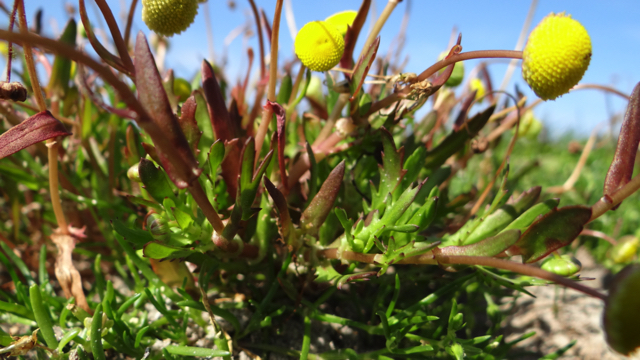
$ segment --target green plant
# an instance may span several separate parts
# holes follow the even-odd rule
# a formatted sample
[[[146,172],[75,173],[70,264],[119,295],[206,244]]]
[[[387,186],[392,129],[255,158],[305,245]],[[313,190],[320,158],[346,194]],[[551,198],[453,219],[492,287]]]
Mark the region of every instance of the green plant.
[[[21,45],[26,73],[21,79],[32,95],[25,104],[1,102],[0,111],[12,126],[0,138],[0,182],[8,200],[0,204],[10,214],[13,226],[2,225],[1,260],[16,290],[0,293],[0,309],[9,321],[40,329],[23,342],[30,345],[36,335],[47,344],[34,350],[55,358],[108,358],[120,353],[133,358],[230,357],[241,349],[305,358],[503,358],[518,341],[505,342],[499,328],[504,315],[495,303],[513,291],[527,293],[526,286],[556,283],[606,301],[605,317],[608,340],[617,352],[632,353],[640,342],[623,310],[636,308],[637,268],[626,269],[609,297],[577,281],[576,264],[557,254],[582,235],[613,230],[611,210],[640,188],[640,178],[631,178],[640,135],[638,108],[640,85],[634,90],[610,170],[595,165],[586,179],[606,178],[603,192],[570,179],[558,192],[581,186],[584,190],[561,208],[546,182],[525,166],[510,165],[508,160],[541,145],[518,142],[519,118],[540,103],[517,97],[514,106],[502,109],[490,91],[480,112],[470,116],[478,91],[456,94],[445,87],[457,62],[474,58],[525,58],[525,79],[542,98],[555,98],[577,84],[588,65],[588,58],[579,63],[580,76],[552,69],[561,87],[541,88],[536,73],[553,66],[527,57],[528,52],[486,50],[462,53],[461,36],[445,57],[418,75],[389,72],[393,64],[376,65],[380,29],[398,2],[391,0],[371,30],[359,57],[353,51],[372,2],[365,0],[343,35],[333,24],[316,21],[306,25],[296,40],[296,52],[303,62],[297,73],[278,78],[278,38],[282,1],[278,1],[270,28],[271,48],[269,74],[264,63],[263,24],[254,10],[260,42],[260,79],[249,102],[247,81],[231,86],[222,70],[205,61],[193,82],[161,74],[146,36],[139,32],[130,51],[130,23],[121,33],[105,0],[95,1],[110,30],[115,55],[97,40],[81,0],[79,10],[85,33],[102,63],[75,48],[75,22],[70,20],[60,41],[29,34],[22,1],[15,1],[20,32],[0,31],[0,39]],[[367,347],[312,353],[314,323],[335,324],[358,330]],[[48,86],[42,91],[35,70],[32,47],[56,54]],[[300,344],[293,347],[267,341],[297,320],[300,325]],[[16,244],[37,247],[38,278],[34,280],[26,261],[11,251]],[[606,255],[610,245],[596,243],[592,250],[616,270],[635,259],[632,255]],[[81,274],[72,261],[72,253],[91,260],[91,289],[83,289]],[[49,280],[48,244],[56,249],[54,272],[65,297],[59,296]],[[18,210],[25,203],[42,205],[42,219],[25,219]],[[311,89],[311,71],[325,71],[326,87]],[[554,59],[570,55],[545,43],[534,51],[552,53]],[[0,338],[5,353],[17,355],[15,340],[7,336]],[[183,30],[164,30],[164,19],[154,18],[151,28],[163,35]],[[315,54],[315,38],[337,44]],[[52,243],[26,236],[42,229]],[[542,268],[530,265],[553,254],[552,263]],[[304,98],[311,100],[310,119],[301,112]],[[342,82],[329,70],[339,63],[345,78]],[[29,115],[23,122],[13,106],[22,106]],[[364,83],[367,75],[383,80],[369,87]],[[421,107],[429,111],[419,122],[414,115]],[[5,97],[21,100],[21,87]],[[217,302],[210,298],[229,298],[233,293],[238,300]],[[61,328],[63,336],[56,339],[53,323]],[[144,7],[170,2],[143,1]],[[588,34],[581,34],[577,42],[587,44]],[[477,313],[485,314],[488,322],[477,321]],[[19,348],[22,355],[36,344]],[[436,97],[434,108],[425,100]],[[508,259],[519,255],[523,263]],[[511,135],[508,145],[499,141]]]

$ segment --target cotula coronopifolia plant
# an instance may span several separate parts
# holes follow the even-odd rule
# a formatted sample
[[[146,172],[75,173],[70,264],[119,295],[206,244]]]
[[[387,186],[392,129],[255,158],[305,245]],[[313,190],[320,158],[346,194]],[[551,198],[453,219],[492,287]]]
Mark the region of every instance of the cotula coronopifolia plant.
[[[379,31],[399,1],[390,1],[368,35],[358,56],[354,49],[369,13],[371,1],[364,0],[358,11],[347,11],[302,26],[295,40],[295,54],[300,62],[296,76],[280,72],[278,43],[283,0],[277,0],[272,23],[250,0],[259,37],[259,81],[252,87],[247,80],[231,86],[222,68],[203,60],[196,82],[160,73],[151,47],[141,31],[130,44],[130,23],[121,33],[105,0],[95,1],[109,26],[115,54],[100,43],[87,16],[84,0],[79,1],[80,17],[89,42],[100,61],[75,48],[75,31],[57,41],[29,33],[20,0],[15,5],[21,32],[0,31],[0,39],[21,44],[32,94],[27,103],[38,112],[0,135],[0,159],[46,140],[38,161],[48,161],[51,206],[56,224],[51,236],[58,251],[55,273],[66,295],[87,315],[96,314],[70,348],[104,357],[101,339],[113,350],[140,357],[147,330],[183,345],[193,344],[184,336],[169,336],[180,328],[177,307],[187,327],[189,311],[206,311],[211,316],[218,353],[198,352],[204,356],[229,356],[240,347],[252,348],[241,340],[271,325],[277,316],[299,314],[304,320],[304,336],[294,354],[307,359],[312,344],[312,320],[352,326],[387,340],[375,350],[376,356],[500,357],[512,346],[490,331],[487,337],[470,339],[456,332],[470,325],[470,305],[457,303],[458,289],[467,288],[470,297],[492,302],[491,281],[523,292],[524,281],[504,280],[504,270],[572,288],[605,301],[604,326],[610,346],[625,355],[640,347],[637,289],[640,270],[632,266],[621,272],[608,296],[578,282],[579,262],[556,253],[575,240],[585,227],[640,188],[640,178],[631,178],[640,135],[638,107],[640,88],[633,91],[614,159],[606,179],[602,198],[591,206],[559,206],[559,200],[545,197],[539,185],[516,193],[510,186],[508,156],[516,145],[519,114],[531,110],[539,101],[527,106],[525,97],[516,98],[517,106],[502,108],[488,85],[482,110],[469,117],[485,79],[458,98],[453,90],[464,80],[449,81],[459,61],[496,57],[522,59],[522,76],[541,100],[555,100],[578,84],[588,67],[592,49],[589,35],[581,24],[564,13],[548,15],[531,33],[524,51],[482,50],[462,53],[461,36],[444,57],[418,74],[402,72],[378,55]],[[101,238],[124,251],[111,251],[109,257],[141,271],[156,291],[144,290],[136,273],[137,298],[121,301],[106,290],[98,307],[86,300],[79,272],[71,262],[71,252],[87,221],[78,216],[72,228],[67,218],[78,213],[79,206],[101,206],[99,221],[109,220],[114,234],[97,225]],[[200,6],[196,0],[142,0],[142,19],[157,35],[170,36],[187,29]],[[513,134],[505,156],[485,179],[483,192],[454,194],[450,184],[474,157],[496,147],[500,137]],[[372,302],[363,300],[371,320],[352,320],[326,313],[322,306],[365,279],[382,289]],[[243,291],[253,296],[250,319],[242,325],[232,313],[208,302],[207,286],[220,292]],[[129,306],[148,299],[166,319],[152,327],[122,320]],[[32,47],[56,54],[49,86],[42,90],[36,75]],[[65,150],[62,167],[65,173],[79,173],[61,184],[78,209],[63,207],[58,192],[58,156],[61,144]],[[42,315],[34,316],[52,353],[63,351]],[[400,290],[418,282],[417,272],[437,286],[431,295],[414,288],[399,299]],[[94,142],[108,144],[107,158],[96,154]],[[93,177],[82,177],[85,165],[100,171]],[[233,325],[226,331],[215,321],[215,314]],[[162,354],[193,355],[174,346]],[[424,121],[414,120],[418,109],[428,110]],[[11,119],[10,103],[4,102],[0,111]],[[104,200],[86,203],[82,192]],[[265,43],[271,44],[268,68],[265,62]],[[347,358],[358,356],[353,350],[335,355]],[[442,269],[456,273],[442,282]],[[550,257],[541,268],[530,264]],[[446,309],[432,304],[444,299]],[[167,309],[163,296],[175,307]],[[324,84],[314,73],[324,73]],[[101,195],[99,186],[109,186]]]

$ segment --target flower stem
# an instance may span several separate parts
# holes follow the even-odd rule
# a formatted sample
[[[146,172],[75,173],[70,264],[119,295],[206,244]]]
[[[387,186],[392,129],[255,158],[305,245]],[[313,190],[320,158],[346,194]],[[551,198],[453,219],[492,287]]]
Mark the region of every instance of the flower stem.
[[[271,47],[269,69],[269,82],[267,94],[267,99],[272,102],[276,102],[277,61],[278,63],[278,44],[279,28],[283,2],[283,0],[277,0],[273,22],[271,38]],[[267,107],[263,109],[262,118],[255,139],[256,151],[255,162],[258,162],[266,134],[273,115],[272,107]]]
[[[386,5],[381,14],[374,25],[362,49],[362,54],[369,49],[370,46],[376,38],[389,17],[397,5],[401,1],[397,0],[389,0]]]
[[[508,50],[481,50],[477,51],[473,51],[457,54],[442,60],[434,64],[421,73],[418,77],[413,80],[413,82],[418,82],[426,80],[440,70],[450,65],[460,61],[475,59],[492,58],[501,58],[522,59],[522,51]]]
[[[39,111],[46,111],[46,105],[38,79],[34,61],[33,58],[32,48],[29,42],[24,42],[22,45],[28,72],[31,81],[34,94]],[[24,4],[23,0],[16,0],[18,8],[19,24],[20,32],[23,34],[29,34],[25,12]]]

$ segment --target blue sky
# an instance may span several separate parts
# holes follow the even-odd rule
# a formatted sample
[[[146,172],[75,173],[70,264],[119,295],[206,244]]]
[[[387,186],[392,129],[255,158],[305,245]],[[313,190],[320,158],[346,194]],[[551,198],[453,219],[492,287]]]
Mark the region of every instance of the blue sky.
[[[400,27],[408,3],[411,7],[404,53],[409,59],[405,71],[419,73],[435,61],[439,53],[446,50],[453,26],[463,33],[462,43],[464,51],[488,49],[514,49],[530,5],[530,1],[490,1],[464,0],[452,1],[406,0],[399,4],[382,31],[379,54],[386,54]],[[591,65],[581,82],[611,85],[629,94],[640,78],[638,59],[640,52],[640,1],[574,1],[540,0],[535,12],[534,25],[551,12],[567,12],[584,25],[591,35],[593,50]],[[538,107],[536,113],[554,135],[570,131],[587,135],[595,125],[608,119],[611,113],[625,111],[626,101],[591,90],[585,90],[566,95],[555,101],[548,102]],[[254,29],[247,1],[235,0],[235,9],[230,9],[228,0],[209,0],[208,6],[212,22],[216,60],[220,60],[223,53],[228,54],[227,73],[232,80],[238,79],[246,66],[246,46],[252,46],[257,55],[258,44],[256,35],[245,40],[241,35],[225,48],[225,39],[232,30],[243,24],[248,24]],[[200,5],[199,13],[193,25],[185,32],[170,39],[171,47],[167,58],[168,66],[174,68],[179,76],[190,78],[197,70],[203,58],[209,55],[204,17],[205,7]],[[336,12],[350,9],[358,10],[360,0],[327,0],[321,1],[291,0],[297,28],[312,20],[321,20]],[[52,36],[59,32],[68,16],[64,11],[64,0],[30,0],[26,3],[29,14],[43,6],[45,35]],[[293,55],[293,40],[283,15],[283,25],[280,38],[280,61],[291,60]],[[508,89],[513,91],[515,83],[529,96],[536,97],[522,79],[519,66]],[[489,67],[496,87],[501,83],[506,65],[496,64]],[[117,17],[129,5],[129,0],[108,1]],[[275,6],[275,0],[255,0],[272,19]],[[134,31],[149,31],[141,20],[139,4],[135,18]],[[387,1],[374,0],[376,13],[380,14]],[[91,17],[95,21],[92,0],[86,0]],[[475,62],[471,61],[466,64],[467,73],[474,67]],[[357,45],[362,46],[364,35]],[[369,19],[364,30],[369,29]]]

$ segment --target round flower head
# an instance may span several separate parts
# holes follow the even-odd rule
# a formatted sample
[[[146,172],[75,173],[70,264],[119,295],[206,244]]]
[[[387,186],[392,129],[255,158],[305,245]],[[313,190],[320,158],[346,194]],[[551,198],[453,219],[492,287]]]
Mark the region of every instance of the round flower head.
[[[298,33],[295,40],[295,52],[305,66],[311,70],[321,72],[326,71],[334,67],[340,60],[344,51],[344,40],[342,35],[334,25],[323,21],[314,21],[306,24]]]
[[[581,24],[564,13],[556,14],[552,13],[546,17],[542,21],[531,33],[523,53],[522,74],[524,79],[538,96],[544,100],[554,99],[566,93],[580,81],[589,65],[592,51],[591,41],[588,32]]]
[[[159,34],[165,36],[172,36],[186,30],[194,20],[198,9],[198,0],[142,0],[142,19],[150,29]]]
[[[348,26],[352,26],[353,23],[357,15],[357,11],[349,10],[341,12],[332,15],[325,19],[325,21],[334,25],[342,35],[344,37],[346,34]]]

